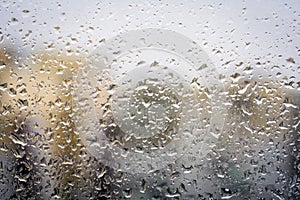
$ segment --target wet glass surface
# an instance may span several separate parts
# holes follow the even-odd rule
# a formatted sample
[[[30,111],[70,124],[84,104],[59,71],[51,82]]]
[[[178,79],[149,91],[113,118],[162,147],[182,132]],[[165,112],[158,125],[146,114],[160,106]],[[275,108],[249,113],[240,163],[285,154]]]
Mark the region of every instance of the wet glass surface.
[[[299,117],[300,97],[299,93],[300,81],[300,3],[296,1],[245,1],[235,2],[211,1],[76,1],[50,2],[34,0],[30,1],[0,1],[0,199],[300,199]]]

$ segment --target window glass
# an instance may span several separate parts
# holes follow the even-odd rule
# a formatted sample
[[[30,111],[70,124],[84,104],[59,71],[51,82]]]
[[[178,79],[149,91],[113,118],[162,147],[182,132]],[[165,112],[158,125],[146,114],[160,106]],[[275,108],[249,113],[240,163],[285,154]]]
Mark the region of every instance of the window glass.
[[[299,171],[300,167],[299,149],[300,63],[300,3],[296,1],[203,1],[138,0],[44,1],[39,0],[25,1],[3,0],[0,4],[0,191],[1,199],[300,199]]]

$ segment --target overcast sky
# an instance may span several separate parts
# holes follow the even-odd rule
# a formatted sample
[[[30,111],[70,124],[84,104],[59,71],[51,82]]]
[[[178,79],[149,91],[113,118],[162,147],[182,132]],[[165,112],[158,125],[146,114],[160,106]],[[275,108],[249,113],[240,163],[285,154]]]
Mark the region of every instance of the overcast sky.
[[[48,45],[52,43],[57,47],[63,48],[70,42],[70,48],[95,49],[103,38],[108,39],[118,34],[129,30],[153,27],[158,28],[163,28],[176,31],[196,41],[207,53],[215,64],[226,73],[240,70],[234,66],[241,62],[253,65],[257,62],[256,57],[261,63],[268,62],[264,67],[268,69],[275,65],[281,66],[288,77],[292,74],[299,80],[300,46],[300,1],[261,1],[257,0],[251,1],[174,1],[148,1],[116,0],[110,1],[80,0],[76,1],[67,0],[60,3],[56,1],[43,1],[33,0],[31,1],[2,1],[0,9],[1,17],[0,23],[1,33],[5,41],[2,45],[11,45],[23,53],[35,51],[44,44]],[[296,63],[286,62],[287,58],[293,58]],[[231,64],[224,64],[231,60]]]

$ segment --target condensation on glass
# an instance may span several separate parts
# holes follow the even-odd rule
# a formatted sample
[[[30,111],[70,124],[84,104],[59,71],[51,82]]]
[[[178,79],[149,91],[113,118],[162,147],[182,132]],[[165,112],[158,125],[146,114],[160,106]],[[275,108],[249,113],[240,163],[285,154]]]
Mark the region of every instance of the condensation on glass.
[[[245,1],[235,2],[211,1],[128,1],[42,1],[4,1],[0,1],[0,199],[300,199],[299,111],[300,103],[300,3],[296,1]]]

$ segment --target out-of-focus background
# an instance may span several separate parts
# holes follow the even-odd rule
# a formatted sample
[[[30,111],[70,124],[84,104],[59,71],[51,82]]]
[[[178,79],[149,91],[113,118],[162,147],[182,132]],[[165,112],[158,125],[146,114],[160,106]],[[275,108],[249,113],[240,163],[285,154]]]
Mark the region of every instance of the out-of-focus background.
[[[299,116],[300,97],[299,93],[300,81],[300,1],[234,1],[230,2],[216,1],[114,1],[22,1],[4,1],[0,2],[0,192],[2,199],[212,199],[300,199]],[[217,70],[219,80],[222,84],[223,105],[226,110],[225,122],[220,135],[210,146],[209,152],[203,156],[192,154],[191,158],[186,155],[171,163],[166,163],[166,167],[146,174],[132,174],[117,168],[109,166],[91,152],[82,139],[82,132],[77,130],[73,107],[74,80],[78,77],[79,71],[89,64],[90,55],[109,39],[132,30],[154,28],[174,31],[196,42],[208,56]],[[97,102],[104,108],[114,90],[109,78],[105,81],[99,79]],[[209,113],[210,107],[206,102],[210,102],[211,97],[204,87],[196,86],[195,98],[201,99],[203,109],[199,113]],[[108,136],[108,141],[115,143],[125,139]],[[107,120],[107,126],[114,125],[114,121]]]

